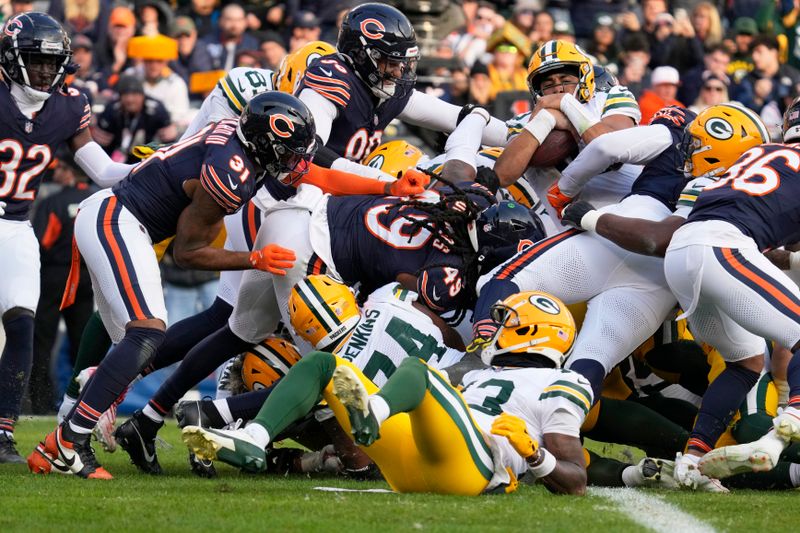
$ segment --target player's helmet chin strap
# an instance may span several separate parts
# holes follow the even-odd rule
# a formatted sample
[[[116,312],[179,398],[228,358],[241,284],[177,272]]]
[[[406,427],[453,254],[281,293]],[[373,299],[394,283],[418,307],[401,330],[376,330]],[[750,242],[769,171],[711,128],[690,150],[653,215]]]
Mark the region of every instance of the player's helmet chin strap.
[[[560,368],[567,356],[554,348],[546,347],[537,348],[532,350],[530,348],[542,343],[549,341],[551,337],[545,337],[531,340],[521,343],[503,348],[497,348],[496,341],[502,328],[496,332],[494,339],[482,352],[480,357],[485,364],[491,365],[494,358],[505,353],[529,353],[542,355],[555,362],[557,368]]]

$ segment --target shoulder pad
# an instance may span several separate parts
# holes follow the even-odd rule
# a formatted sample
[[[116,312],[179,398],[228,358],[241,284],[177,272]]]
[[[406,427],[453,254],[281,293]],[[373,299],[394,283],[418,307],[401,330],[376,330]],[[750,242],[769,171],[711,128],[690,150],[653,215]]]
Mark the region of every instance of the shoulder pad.
[[[527,123],[532,112],[527,112],[516,116],[506,121],[507,133],[507,139],[510,139],[520,133],[521,131]]]
[[[308,67],[303,78],[301,87],[306,87],[313,90],[329,100],[337,106],[346,107],[350,101],[353,79],[353,73],[344,65],[342,60],[334,56],[326,56],[316,60]]]
[[[538,400],[562,403],[561,404],[565,407],[570,410],[579,412],[581,417],[585,417],[591,408],[593,401],[592,389],[590,383],[586,378],[579,374],[570,370],[564,369],[555,374],[549,385],[545,386]]]
[[[630,116],[638,123],[641,118],[641,113],[637,102],[633,94],[625,86],[615,86],[610,89],[606,95],[606,99],[603,105],[601,116],[613,114],[622,114]]]
[[[254,96],[266,91],[273,90],[273,71],[266,69],[239,67],[233,69],[218,82],[218,86],[222,91],[226,98],[230,107],[238,114]]]

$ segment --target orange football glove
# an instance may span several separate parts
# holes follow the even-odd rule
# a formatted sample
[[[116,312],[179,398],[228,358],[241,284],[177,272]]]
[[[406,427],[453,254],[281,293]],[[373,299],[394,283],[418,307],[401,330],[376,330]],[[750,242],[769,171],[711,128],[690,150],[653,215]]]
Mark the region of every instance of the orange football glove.
[[[252,251],[249,258],[252,266],[256,269],[269,272],[274,275],[285,276],[286,272],[284,269],[292,268],[296,259],[294,251],[289,249],[283,248],[275,244],[269,244],[261,249]]]
[[[560,220],[562,211],[569,203],[573,201],[573,198],[562,193],[556,181],[547,191],[547,201],[554,207]]]
[[[430,178],[427,174],[412,168],[401,173],[400,177],[396,181],[389,183],[389,194],[393,196],[410,196],[422,193],[430,182]]]

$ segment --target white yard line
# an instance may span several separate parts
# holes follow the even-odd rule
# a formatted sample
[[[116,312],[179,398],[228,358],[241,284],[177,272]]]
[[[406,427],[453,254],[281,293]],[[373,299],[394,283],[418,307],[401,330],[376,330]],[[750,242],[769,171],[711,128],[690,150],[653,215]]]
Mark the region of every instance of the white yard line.
[[[673,533],[677,531],[684,533],[715,533],[715,529],[709,524],[682,510],[660,497],[629,488],[603,488],[593,487],[588,490],[590,495],[602,497],[613,502],[621,513],[629,519],[645,528],[661,533]]]

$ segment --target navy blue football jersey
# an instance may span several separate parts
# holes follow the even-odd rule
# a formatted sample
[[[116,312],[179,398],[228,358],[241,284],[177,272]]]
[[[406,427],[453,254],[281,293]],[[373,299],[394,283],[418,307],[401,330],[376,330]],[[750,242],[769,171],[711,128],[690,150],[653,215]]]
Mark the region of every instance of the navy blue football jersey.
[[[91,109],[85,95],[73,89],[53,93],[32,120],[23,115],[17,106],[7,84],[0,82],[0,159],[0,200],[6,203],[4,219],[20,221],[28,219],[31,206],[40,186],[42,175],[62,145],[89,125],[91,118]]]
[[[133,169],[128,177],[113,186],[113,191],[121,203],[132,212],[148,231],[154,243],[175,235],[178,219],[182,211],[192,202],[182,187],[187,180],[198,179],[202,187],[227,214],[235,213],[255,195],[261,178],[247,157],[236,135],[237,119],[226,119],[207,126],[194,135],[172,145],[160,149]]]
[[[754,240],[762,251],[800,241],[800,144],[766,144],[746,151],[719,181],[706,187],[700,194],[686,222],[710,220],[722,220],[734,225]]]
[[[326,146],[341,156],[359,162],[362,158],[380,145],[384,128],[404,110],[411,95],[411,91],[402,98],[391,98],[376,105],[379,101],[365,84],[361,81],[345,59],[339,53],[315,59],[308,68],[295,94],[300,94],[304,88],[311,89],[327,99],[337,107],[338,115],[332,124],[332,128]]]
[[[658,111],[651,120],[650,125],[661,125],[668,128],[672,136],[672,144],[653,160],[646,165],[632,186],[630,195],[644,195],[656,198],[674,212],[680,194],[688,181],[683,171],[684,157],[679,149],[685,134],[685,126],[696,118],[696,114],[688,109],[673,106],[669,106]]]
[[[361,282],[363,290],[369,293],[383,285],[396,280],[397,275],[405,273],[418,276],[418,292],[429,307],[435,311],[442,312],[457,308],[464,292],[462,285],[462,272],[463,262],[460,255],[451,253],[447,242],[433,236],[429,230],[423,227],[412,228],[413,220],[425,220],[428,216],[424,211],[408,206],[397,205],[405,199],[396,197],[356,196],[329,197],[327,208],[327,215],[331,239],[331,248],[336,270],[347,284]],[[439,194],[428,190],[423,197],[435,202]]]

